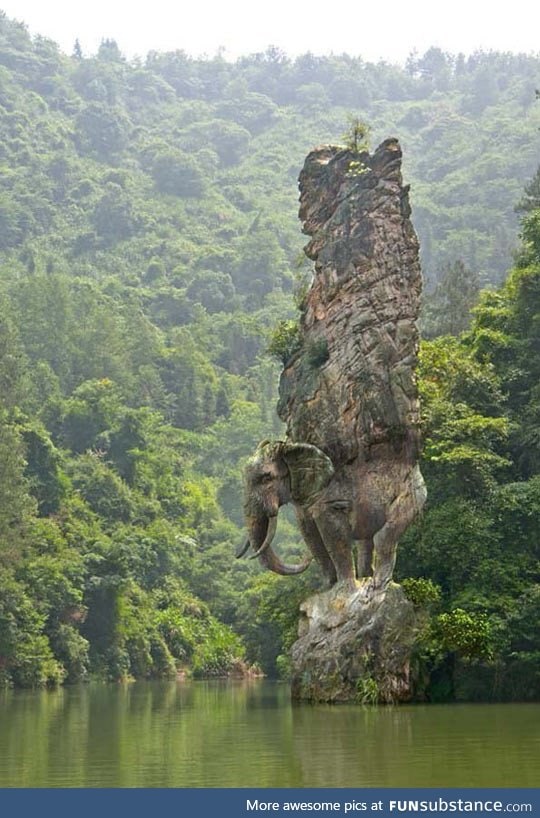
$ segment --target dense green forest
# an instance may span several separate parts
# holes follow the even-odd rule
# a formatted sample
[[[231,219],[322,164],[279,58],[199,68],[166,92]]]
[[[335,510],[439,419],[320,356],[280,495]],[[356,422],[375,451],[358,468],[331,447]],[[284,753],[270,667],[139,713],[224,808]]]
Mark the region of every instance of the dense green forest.
[[[275,48],[228,63],[220,56],[196,60],[181,52],[149,54],[145,61],[127,61],[114,41],[104,41],[96,56],[85,56],[76,42],[71,56],[0,14],[0,682],[31,686],[90,678],[163,677],[185,668],[195,675],[222,675],[255,663],[268,674],[285,673],[298,602],[318,582],[313,569],[301,578],[277,578],[232,557],[242,538],[240,464],[260,439],[281,432],[274,408],[279,365],[266,351],[276,322],[295,317],[298,294],[310,278],[297,217],[296,179],[306,153],[317,143],[339,141],[351,112],[370,123],[372,145],[392,134],[400,138],[427,283],[421,377],[426,437],[424,467],[431,499],[425,515],[400,546],[399,574],[427,621],[418,662],[430,698],[540,696],[540,390],[540,176],[534,176],[538,158],[540,58],[492,52],[453,56],[436,49],[410,57],[405,67],[365,63],[360,57],[304,55],[292,60]],[[291,556],[302,551],[292,519],[281,521],[280,548]],[[521,249],[513,259],[519,227],[516,205],[521,209]],[[468,314],[485,285],[472,321]]]

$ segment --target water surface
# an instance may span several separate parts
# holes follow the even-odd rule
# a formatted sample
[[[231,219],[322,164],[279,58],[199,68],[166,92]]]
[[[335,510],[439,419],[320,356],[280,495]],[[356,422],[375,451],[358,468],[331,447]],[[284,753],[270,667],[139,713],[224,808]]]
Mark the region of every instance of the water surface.
[[[459,786],[538,787],[540,780],[540,704],[430,705],[383,707],[291,705],[288,686],[264,681],[245,682],[141,683],[122,685],[95,684],[52,691],[8,691],[0,694],[0,787],[383,787],[417,786],[428,787]]]

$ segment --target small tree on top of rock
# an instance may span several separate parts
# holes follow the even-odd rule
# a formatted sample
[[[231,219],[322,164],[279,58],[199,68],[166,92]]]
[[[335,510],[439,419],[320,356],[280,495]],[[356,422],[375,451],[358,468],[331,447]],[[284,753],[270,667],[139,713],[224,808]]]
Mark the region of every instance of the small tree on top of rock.
[[[370,130],[369,125],[356,116],[349,115],[348,120],[349,126],[342,138],[347,149],[355,153],[360,153],[368,150],[368,138]]]

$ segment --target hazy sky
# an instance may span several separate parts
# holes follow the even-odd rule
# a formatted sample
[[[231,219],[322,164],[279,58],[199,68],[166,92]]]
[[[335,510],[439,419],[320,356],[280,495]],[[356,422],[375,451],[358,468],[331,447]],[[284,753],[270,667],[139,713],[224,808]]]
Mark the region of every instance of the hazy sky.
[[[265,49],[271,43],[293,55],[309,51],[317,54],[346,52],[372,60],[403,61],[414,48],[421,53],[433,44],[449,51],[469,53],[477,49],[535,52],[540,51],[540,4],[534,0],[490,0],[372,0],[367,4],[361,0],[343,0],[318,3],[314,0],[193,0],[78,0],[0,0],[0,7],[9,16],[26,22],[32,34],[41,34],[55,40],[66,52],[71,53],[75,39],[79,39],[85,54],[94,54],[102,38],[114,38],[127,56],[145,56],[148,51],[182,49],[192,54],[213,54],[222,46],[228,58]]]

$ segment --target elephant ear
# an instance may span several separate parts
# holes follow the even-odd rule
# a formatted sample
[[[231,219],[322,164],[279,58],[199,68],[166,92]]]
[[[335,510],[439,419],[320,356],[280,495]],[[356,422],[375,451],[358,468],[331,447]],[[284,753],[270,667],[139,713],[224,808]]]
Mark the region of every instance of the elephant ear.
[[[294,502],[307,506],[314,502],[318,493],[326,487],[334,474],[334,468],[329,457],[315,446],[305,443],[290,443],[286,442],[282,444],[281,454],[289,470],[290,477],[291,493]]]

